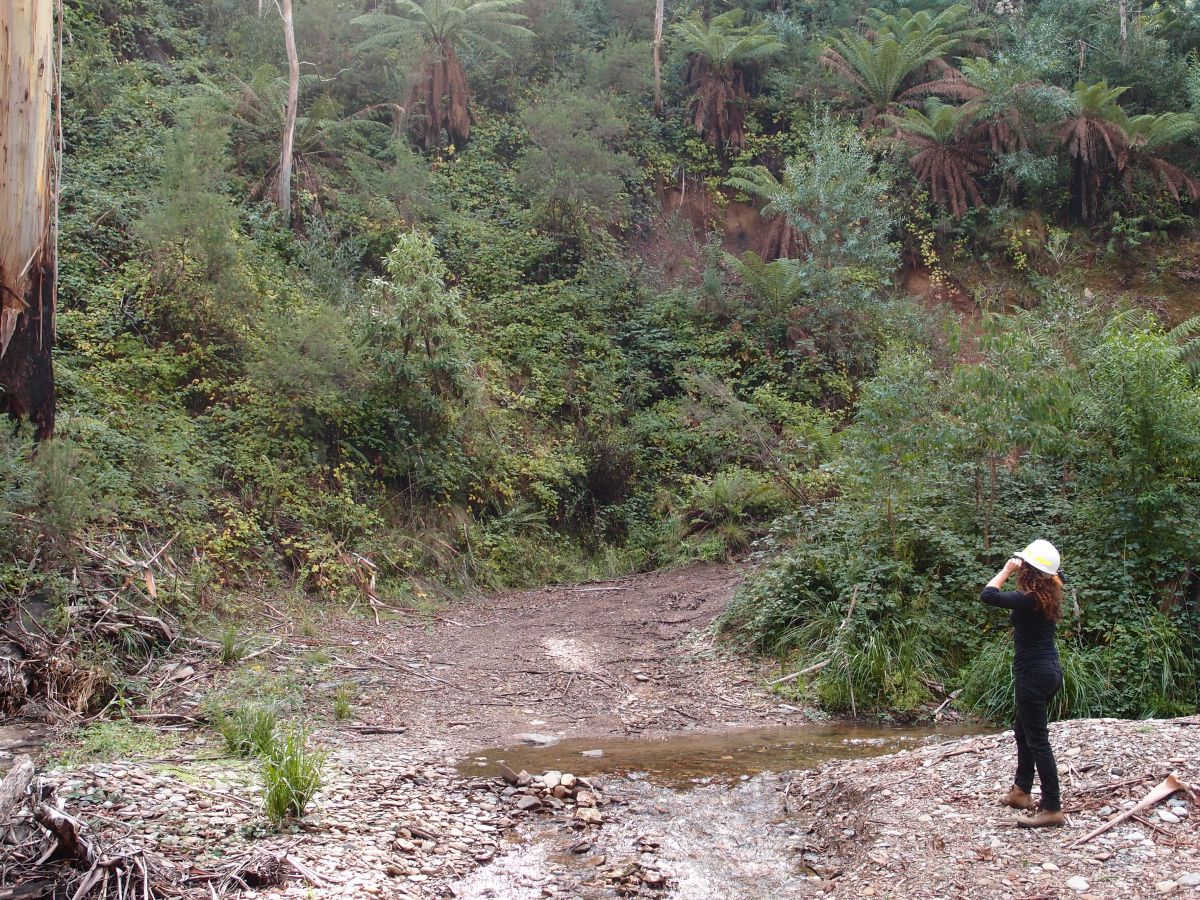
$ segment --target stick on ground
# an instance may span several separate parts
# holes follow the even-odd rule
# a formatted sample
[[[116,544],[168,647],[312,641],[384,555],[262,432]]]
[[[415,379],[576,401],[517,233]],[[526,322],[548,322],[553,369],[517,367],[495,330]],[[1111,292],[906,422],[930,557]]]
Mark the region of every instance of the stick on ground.
[[[1190,795],[1194,790],[1172,773],[1132,808],[1116,816],[1091,832],[1072,843],[1072,847],[1088,842],[1116,825],[1157,804],[1176,792],[1185,789]]]

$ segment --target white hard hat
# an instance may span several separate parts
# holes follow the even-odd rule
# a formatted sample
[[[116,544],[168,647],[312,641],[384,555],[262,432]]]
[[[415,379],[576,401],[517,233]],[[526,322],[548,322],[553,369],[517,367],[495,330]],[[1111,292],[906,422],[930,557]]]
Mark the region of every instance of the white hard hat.
[[[1015,555],[1036,569],[1048,575],[1057,575],[1061,564],[1060,552],[1049,541],[1042,539],[1036,539],[1023,550]]]

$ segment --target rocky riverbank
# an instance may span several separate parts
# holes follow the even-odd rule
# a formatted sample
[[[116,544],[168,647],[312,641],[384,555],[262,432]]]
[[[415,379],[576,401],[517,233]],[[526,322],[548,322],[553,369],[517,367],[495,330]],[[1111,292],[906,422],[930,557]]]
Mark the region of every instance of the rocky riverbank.
[[[1089,720],[1054,724],[1069,825],[1045,832],[1021,831],[995,798],[1009,785],[1015,755],[1010,734],[964,737],[894,732],[885,737],[847,725],[804,726],[806,714],[762,689],[769,674],[717,652],[701,629],[720,611],[738,581],[730,569],[700,567],[682,572],[492,598],[423,627],[402,620],[376,629],[350,618],[324,622],[321,639],[295,634],[283,614],[271,645],[234,671],[198,662],[177,697],[173,738],[138,762],[76,764],[43,771],[34,787],[81,822],[101,858],[125,860],[120,870],[163,889],[159,896],[273,898],[494,898],[500,900],[666,896],[691,900],[774,900],[785,897],[1125,898],[1200,894],[1200,811],[1182,790],[1087,842],[1078,840],[1135,803],[1170,774],[1200,784],[1200,717],[1163,721]],[[219,736],[196,725],[209,695],[195,685],[200,678],[247,693],[278,684],[298,693],[313,744],[327,752],[324,782],[303,820],[278,830],[266,825],[257,763],[230,758]],[[46,868],[2,869],[0,900],[50,895],[20,892],[22,879],[46,876]],[[333,714],[333,701],[350,684],[355,691],[349,719]],[[522,734],[550,749],[505,751]],[[588,627],[567,627],[583,608]],[[735,730],[773,725],[770,734]]]
[[[1011,733],[950,743],[883,758],[835,763],[793,777],[785,792],[789,814],[809,824],[801,860],[813,873],[814,889],[836,897],[1124,898],[1200,894],[1200,799],[1183,790],[1092,839],[1082,840],[1088,833],[1134,805],[1172,773],[1190,784],[1200,784],[1200,717],[1161,721],[1080,720],[1053,724],[1051,737],[1059,759],[1067,827],[1040,831],[1016,828],[1015,813],[996,804],[997,796],[1010,785],[1015,756]]]
[[[91,766],[44,776],[73,810],[92,823],[102,846],[135,842],[173,871],[194,897],[210,896],[209,883],[246,898],[496,898],[669,896],[691,900],[772,900],[777,897],[1016,898],[1200,896],[1200,810],[1187,791],[1179,791],[1088,841],[1088,833],[1131,807],[1172,773],[1187,783],[1200,783],[1200,717],[1163,721],[1086,720],[1054,724],[1051,733],[1061,761],[1067,827],[1042,831],[1018,830],[1013,813],[995,802],[1009,781],[1014,754],[1010,734],[931,741],[888,756],[830,761],[811,771],[763,775],[677,791],[634,774],[591,779],[567,772],[464,775],[432,748],[413,748],[401,736],[373,742],[369,756],[352,746],[336,748],[329,759],[328,780],[303,823],[279,833],[264,829],[252,768],[220,759]]]

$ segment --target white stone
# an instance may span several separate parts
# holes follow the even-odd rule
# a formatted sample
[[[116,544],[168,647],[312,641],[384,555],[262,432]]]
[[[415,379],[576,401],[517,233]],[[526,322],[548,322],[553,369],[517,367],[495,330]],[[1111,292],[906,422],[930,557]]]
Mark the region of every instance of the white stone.
[[[1067,881],[1067,887],[1077,892],[1087,891],[1090,886],[1088,881],[1081,876],[1074,876]]]

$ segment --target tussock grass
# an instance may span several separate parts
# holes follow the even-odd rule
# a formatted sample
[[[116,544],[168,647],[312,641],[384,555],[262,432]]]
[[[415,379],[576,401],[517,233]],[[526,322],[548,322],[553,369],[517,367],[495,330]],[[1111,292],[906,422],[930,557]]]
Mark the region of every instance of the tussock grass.
[[[1011,724],[1015,714],[1014,686],[1011,668],[1014,652],[1011,639],[1006,638],[986,645],[965,670],[959,704],[987,721],[998,724]],[[1099,655],[1094,651],[1084,651],[1069,643],[1061,643],[1059,649],[1065,684],[1052,701],[1049,712],[1051,720],[1089,717],[1102,712],[1109,683]]]
[[[297,726],[283,730],[276,741],[272,752],[265,758],[262,772],[265,812],[270,821],[278,825],[289,819],[301,818],[321,785],[326,753],[308,749],[308,732]]]
[[[267,707],[240,707],[220,716],[217,722],[217,726],[230,752],[241,757],[267,757],[274,748],[278,716],[274,709]]]

